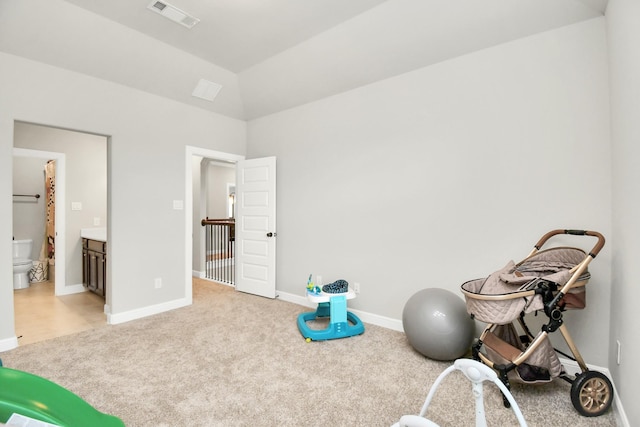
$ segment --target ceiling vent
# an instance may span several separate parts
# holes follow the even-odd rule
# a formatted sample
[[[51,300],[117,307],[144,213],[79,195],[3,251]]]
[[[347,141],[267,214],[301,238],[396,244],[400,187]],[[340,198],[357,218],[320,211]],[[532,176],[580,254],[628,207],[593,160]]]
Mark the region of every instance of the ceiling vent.
[[[158,13],[168,19],[190,29],[194,27],[200,20],[194,17],[179,9],[174,6],[162,1],[157,1],[153,0],[147,7],[148,9]]]
[[[192,96],[206,100],[212,102],[218,94],[222,87],[220,84],[204,79],[200,79],[196,87],[192,93]]]

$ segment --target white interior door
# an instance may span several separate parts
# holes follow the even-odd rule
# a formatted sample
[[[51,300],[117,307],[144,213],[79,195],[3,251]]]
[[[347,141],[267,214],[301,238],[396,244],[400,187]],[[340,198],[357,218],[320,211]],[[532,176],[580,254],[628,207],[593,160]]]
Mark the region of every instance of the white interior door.
[[[235,234],[236,290],[275,299],[276,293],[276,264],[276,157],[271,157],[256,159],[244,160],[237,162],[236,177],[236,227]]]

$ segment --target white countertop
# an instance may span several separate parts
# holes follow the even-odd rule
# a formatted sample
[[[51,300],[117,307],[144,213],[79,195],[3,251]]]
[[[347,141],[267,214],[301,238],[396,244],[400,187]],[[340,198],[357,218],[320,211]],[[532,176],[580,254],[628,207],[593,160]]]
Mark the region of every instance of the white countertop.
[[[87,228],[81,229],[81,238],[85,238],[105,242],[107,241],[107,235],[105,226],[100,228]]]

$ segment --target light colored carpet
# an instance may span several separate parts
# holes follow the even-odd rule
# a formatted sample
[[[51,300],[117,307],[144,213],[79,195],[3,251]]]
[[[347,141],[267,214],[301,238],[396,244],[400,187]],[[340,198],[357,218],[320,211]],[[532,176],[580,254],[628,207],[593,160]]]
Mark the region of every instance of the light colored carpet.
[[[43,376],[75,392],[100,410],[120,417],[129,426],[390,426],[402,415],[419,412],[430,385],[450,363],[429,360],[413,350],[402,333],[367,324],[364,335],[345,339],[306,343],[296,328],[297,315],[309,309],[294,304],[240,293],[229,287],[194,279],[194,302],[192,306],[120,325],[111,325],[25,346],[0,354],[5,366]],[[571,406],[569,383],[558,380],[543,386],[513,386],[513,394],[530,426],[616,426],[613,412],[597,418],[583,418]],[[429,417],[443,426],[474,426],[474,406],[470,384],[458,373],[453,373],[441,386],[428,412]],[[485,387],[485,403],[489,426],[510,426],[518,424],[512,411],[503,407],[500,393],[493,385]]]

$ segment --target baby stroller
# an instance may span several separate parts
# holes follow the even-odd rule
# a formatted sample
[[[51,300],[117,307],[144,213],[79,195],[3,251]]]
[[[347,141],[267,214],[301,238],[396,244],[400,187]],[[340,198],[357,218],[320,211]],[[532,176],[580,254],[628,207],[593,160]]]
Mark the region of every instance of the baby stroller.
[[[512,260],[503,268],[484,279],[472,280],[461,285],[469,314],[474,318],[488,324],[472,348],[473,357],[496,370],[508,389],[511,381],[528,384],[547,383],[558,377],[571,383],[571,400],[574,407],[581,415],[590,417],[599,416],[610,408],[613,398],[613,388],[609,379],[602,373],[589,370],[568,332],[563,320],[564,311],[570,309],[584,309],[586,302],[586,285],[590,277],[587,267],[604,246],[605,238],[598,232],[579,230],[553,230],[544,235],[525,259],[516,264]],[[587,236],[597,237],[598,241],[588,255],[581,249],[570,247],[556,247],[540,250],[551,237],[558,235]],[[548,318],[536,337],[532,334],[525,322],[525,314],[542,311]],[[547,335],[556,331],[560,332],[574,357],[553,348]],[[577,363],[582,371],[573,378],[567,375],[558,357],[557,352]],[[505,399],[505,406],[509,406]]]

